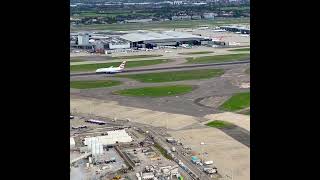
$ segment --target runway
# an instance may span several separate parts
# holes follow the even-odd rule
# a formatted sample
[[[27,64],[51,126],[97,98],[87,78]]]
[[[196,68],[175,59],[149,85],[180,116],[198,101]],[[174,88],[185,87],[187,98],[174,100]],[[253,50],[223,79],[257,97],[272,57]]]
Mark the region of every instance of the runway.
[[[140,72],[156,71],[163,70],[175,70],[192,68],[203,67],[207,67],[218,66],[227,65],[244,64],[248,64],[250,63],[250,59],[245,60],[240,61],[226,62],[218,63],[200,64],[184,65],[167,67],[149,68],[144,68],[130,69],[122,71],[122,75],[123,73]],[[87,72],[83,73],[72,73],[71,72],[70,77],[84,76],[97,75],[97,73],[93,72]]]

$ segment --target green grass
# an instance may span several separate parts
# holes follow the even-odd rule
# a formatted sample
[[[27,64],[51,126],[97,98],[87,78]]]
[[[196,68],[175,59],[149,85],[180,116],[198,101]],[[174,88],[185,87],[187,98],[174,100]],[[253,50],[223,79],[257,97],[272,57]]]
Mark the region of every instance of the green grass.
[[[235,94],[220,106],[220,109],[223,110],[228,111],[232,111],[232,112],[240,110],[246,108],[250,107],[250,92],[245,92],[243,93],[239,93]]]
[[[120,62],[113,62],[109,63],[102,63],[90,64],[72,65],[70,67],[70,72],[85,72],[94,71],[99,68],[104,68],[112,66],[117,67],[122,63]],[[126,64],[126,68],[138,67],[143,66],[153,65],[158,64],[170,62],[170,60],[164,59],[156,59],[154,60],[150,60],[132,61],[128,61]]]
[[[121,90],[113,92],[114,94],[128,96],[133,96],[152,97],[156,97],[171,96],[183,94],[191,92],[194,88],[193,86],[187,85],[172,85],[170,86],[166,86],[148,87],[138,88]]]
[[[80,89],[87,89],[96,88],[109,87],[119,85],[122,83],[120,81],[106,80],[87,80],[85,81],[72,81],[70,82],[70,86],[71,88]]]
[[[200,51],[196,52],[192,52],[180,53],[178,54],[184,55],[188,55],[201,54],[206,54],[213,53],[213,51]]]
[[[238,52],[245,51],[250,51],[250,48],[241,48],[237,49],[232,49],[228,51],[234,51]]]
[[[202,69],[198,70],[178,71],[161,72],[155,73],[131,74],[133,75],[119,75],[116,77],[120,77],[131,78],[141,82],[150,83],[167,82],[178,81],[187,80],[202,79],[206,79],[216,77],[221,75],[225,72],[224,71],[223,69]]]
[[[232,24],[246,24],[250,23],[250,18],[238,18],[218,19],[218,18],[214,20],[197,20],[175,21],[154,22],[146,23],[138,23],[116,24],[103,24],[85,25],[71,26],[71,31],[93,30],[106,30],[119,31],[138,30],[145,29],[145,30],[149,29],[166,28],[195,28],[204,25],[213,27],[214,26],[218,26]]]
[[[215,120],[213,121],[212,121],[206,124],[208,126],[218,128],[226,128],[234,126],[233,124],[225,121]]]
[[[124,56],[112,57],[112,59],[131,59],[144,58],[159,57],[164,55],[136,55],[134,56]]]
[[[155,143],[154,146],[157,150],[158,149],[161,154],[166,158],[170,160],[173,160],[171,156],[168,155],[165,149],[161,147],[158,143]]]
[[[242,54],[232,54],[224,55],[206,56],[194,58],[187,58],[188,63],[196,64],[207,63],[212,63],[225,62],[229,62],[234,61],[243,60],[247,58],[249,58],[250,54],[244,53]]]

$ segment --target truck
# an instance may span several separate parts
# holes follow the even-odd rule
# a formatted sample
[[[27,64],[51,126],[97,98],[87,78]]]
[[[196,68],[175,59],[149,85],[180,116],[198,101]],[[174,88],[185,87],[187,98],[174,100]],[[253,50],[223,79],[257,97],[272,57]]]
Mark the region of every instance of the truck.
[[[191,162],[195,164],[200,163],[200,159],[197,157],[196,156],[192,156],[191,158]]]
[[[213,174],[217,173],[217,168],[205,168],[202,170],[208,174]]]
[[[173,147],[171,148],[172,152],[175,152],[176,151],[175,147]]]
[[[213,161],[205,161],[204,163],[205,165],[209,165],[213,164]]]

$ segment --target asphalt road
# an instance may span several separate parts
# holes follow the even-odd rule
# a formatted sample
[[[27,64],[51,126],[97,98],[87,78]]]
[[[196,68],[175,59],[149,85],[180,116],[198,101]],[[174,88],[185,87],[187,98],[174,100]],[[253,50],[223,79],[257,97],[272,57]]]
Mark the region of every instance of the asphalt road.
[[[244,60],[242,61],[225,62],[219,63],[200,64],[184,65],[175,66],[167,67],[149,68],[144,68],[130,69],[122,71],[122,74],[126,73],[135,72],[146,72],[150,71],[169,70],[173,70],[184,69],[201,67],[205,67],[220,66],[225,65],[244,64],[249,64],[250,62],[250,60]],[[93,72],[87,72],[85,73],[71,73],[70,76],[73,77],[80,76],[84,76],[97,75],[97,73]]]

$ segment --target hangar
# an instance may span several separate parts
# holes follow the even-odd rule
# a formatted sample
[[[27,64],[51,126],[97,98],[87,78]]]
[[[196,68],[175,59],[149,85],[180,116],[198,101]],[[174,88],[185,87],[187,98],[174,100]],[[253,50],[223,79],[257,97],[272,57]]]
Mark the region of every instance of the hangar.
[[[138,31],[140,32],[126,34],[121,36],[120,38],[126,40],[130,42],[130,47],[135,48],[151,48],[159,46],[178,46],[182,44],[186,44],[199,45],[204,41],[208,41],[212,40],[201,36],[191,34],[182,32],[172,31],[153,32],[147,31]]]

